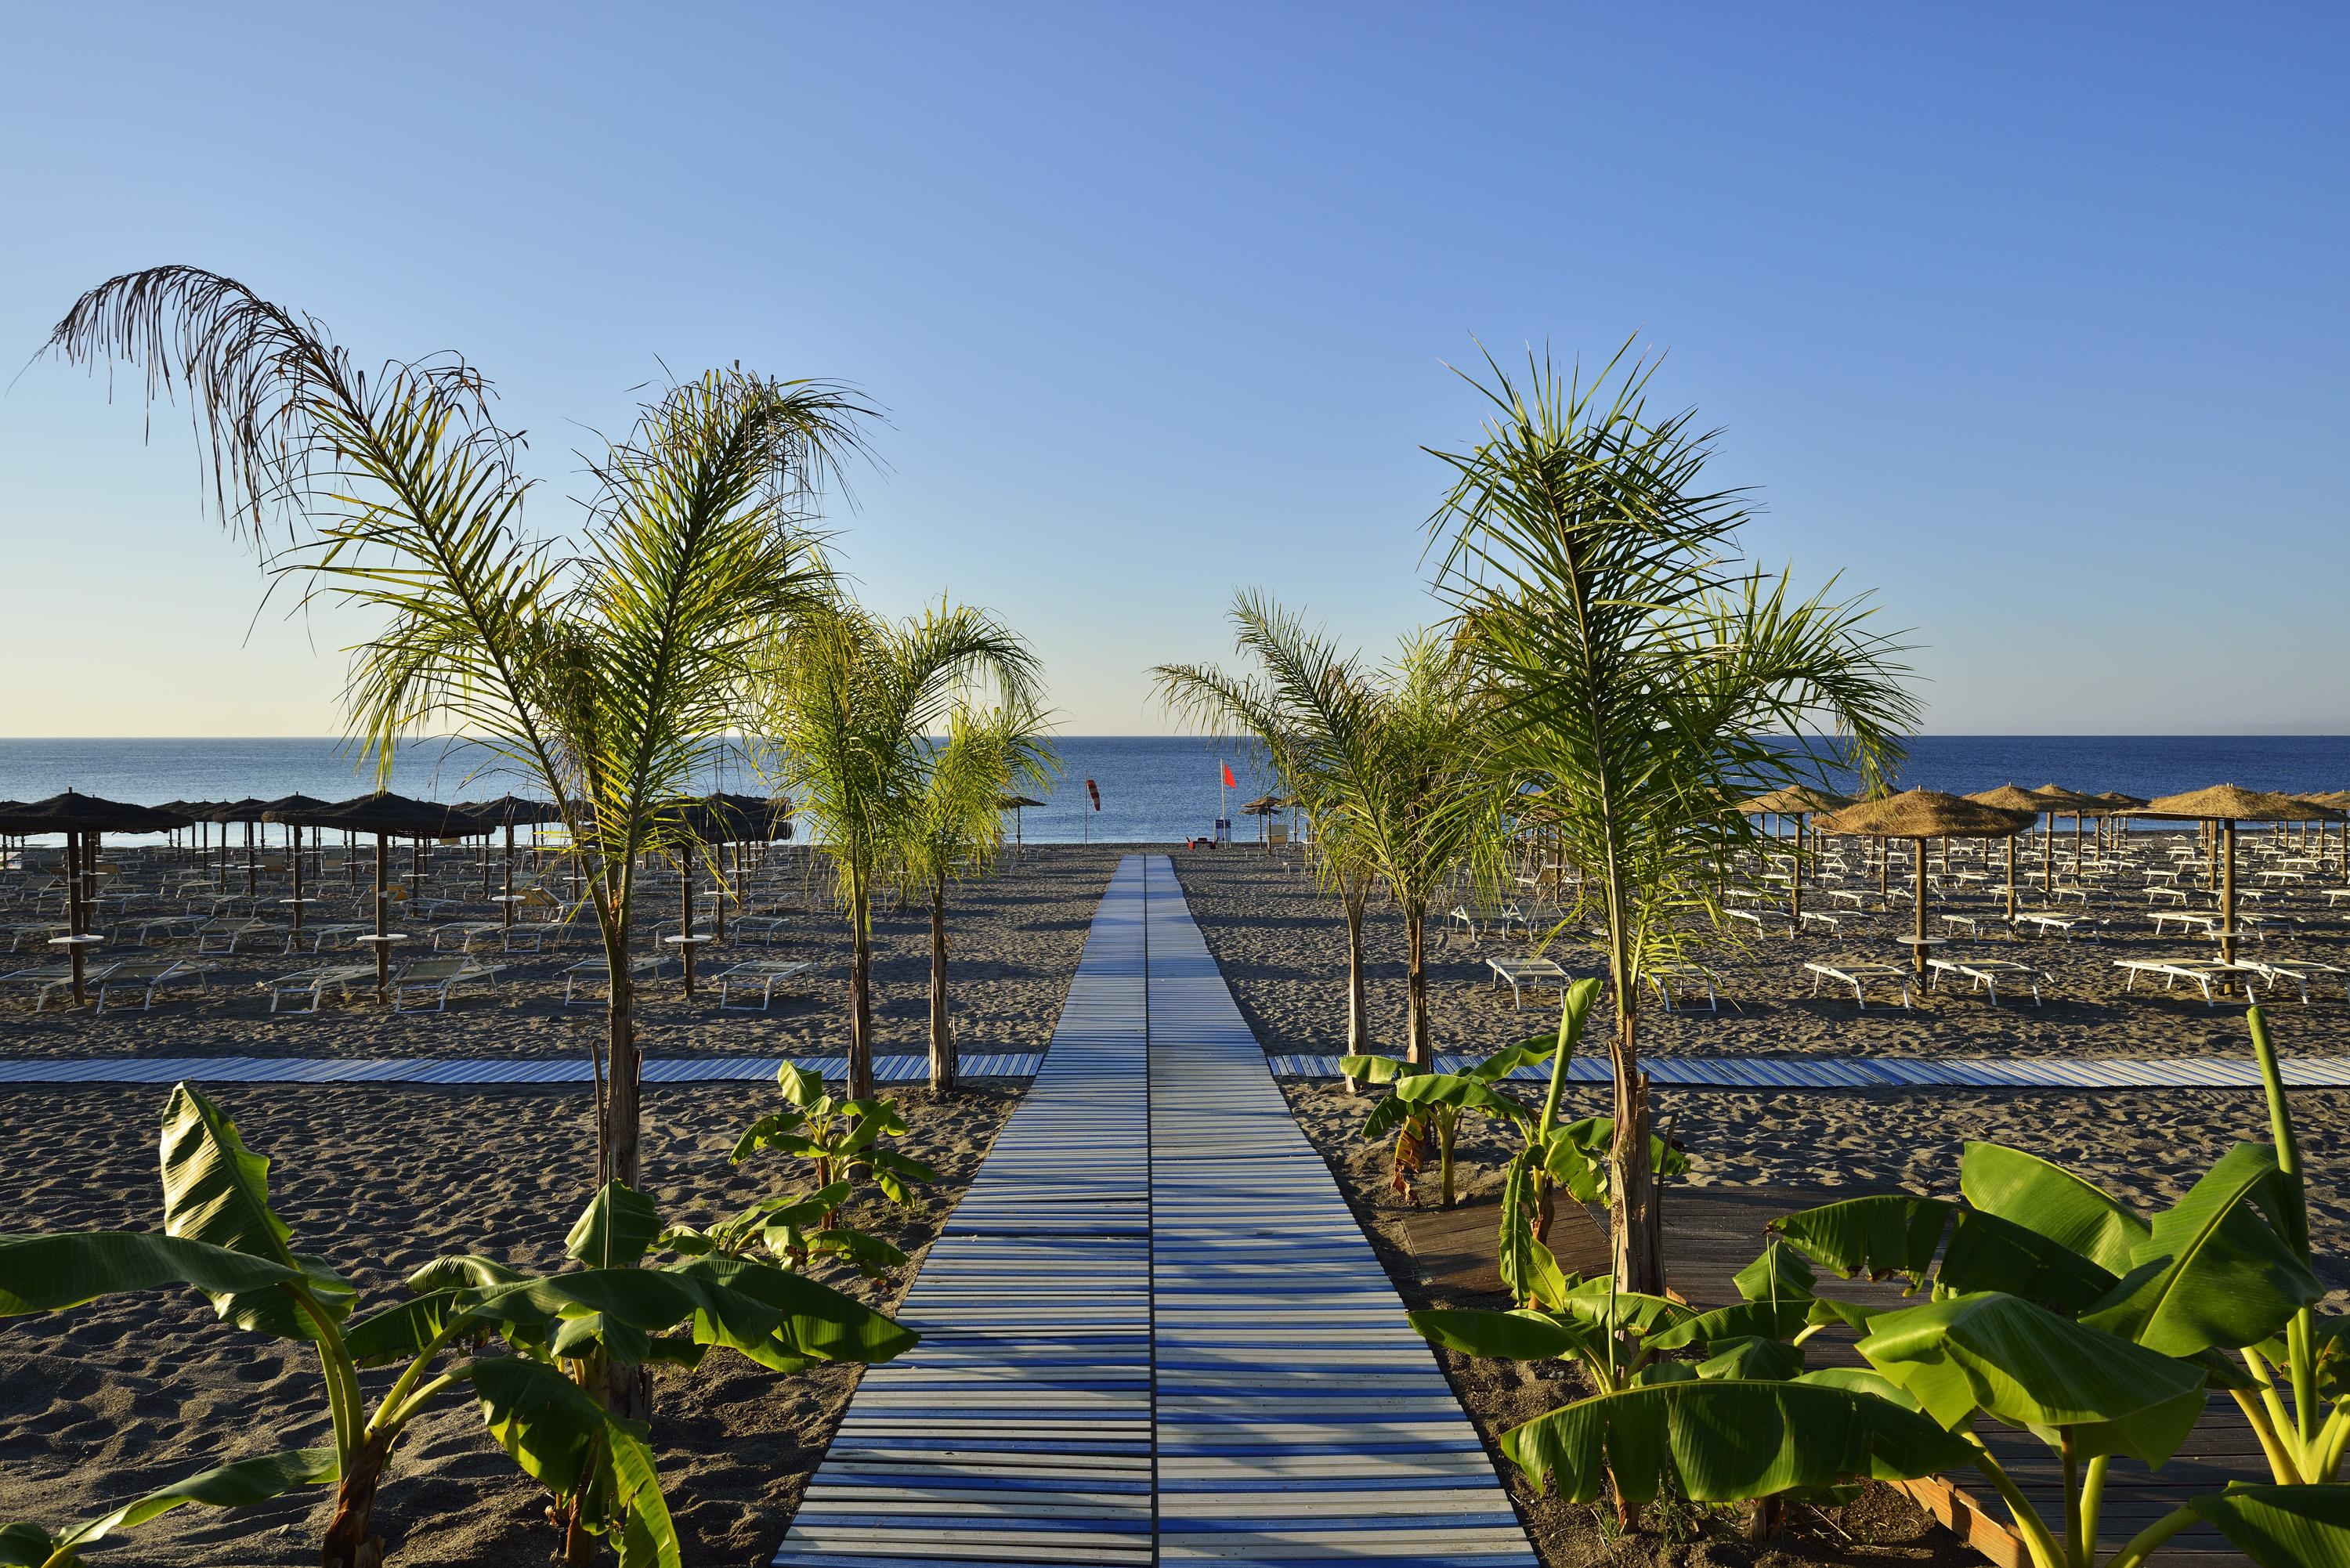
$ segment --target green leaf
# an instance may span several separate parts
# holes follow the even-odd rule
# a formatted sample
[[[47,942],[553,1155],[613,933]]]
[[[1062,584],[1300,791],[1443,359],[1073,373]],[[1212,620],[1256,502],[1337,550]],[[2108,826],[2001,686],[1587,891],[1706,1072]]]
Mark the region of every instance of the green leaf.
[[[446,1289],[469,1287],[485,1289],[520,1282],[530,1277],[496,1260],[477,1254],[455,1254],[433,1261],[413,1272],[404,1283],[411,1292],[421,1294]]]
[[[811,1254],[841,1256],[869,1277],[902,1266],[909,1261],[905,1253],[882,1238],[849,1227],[834,1227],[808,1232],[801,1241]]]
[[[1861,1275],[1877,1281],[1901,1274],[1918,1286],[1926,1279],[1954,1206],[1946,1200],[1900,1193],[1854,1198],[1774,1220],[1766,1227],[1805,1256],[1845,1279]]]
[[[2117,1277],[2133,1267],[2135,1248],[2149,1234],[2146,1223],[2102,1189],[2045,1159],[2002,1145],[1970,1141],[1965,1147],[1961,1163],[1961,1191],[1973,1208],[2022,1225],[2079,1254]]]
[[[598,1191],[574,1225],[566,1241],[566,1254],[591,1268],[627,1267],[641,1260],[660,1232],[659,1214],[652,1199],[618,1181],[608,1181]]]
[[[234,1461],[163,1487],[106,1514],[77,1525],[55,1539],[56,1548],[72,1548],[93,1542],[118,1530],[130,1529],[191,1502],[222,1509],[250,1507],[307,1486],[328,1483],[338,1480],[340,1467],[334,1449],[321,1448],[282,1451]]]
[[[1374,1054],[1351,1054],[1341,1057],[1339,1064],[1342,1075],[1367,1084],[1388,1084],[1419,1074],[1423,1070],[1406,1060]]]
[[[1583,1355],[1594,1350],[1596,1342],[1585,1325],[1531,1310],[1498,1312],[1464,1309],[1430,1309],[1407,1314],[1410,1325],[1427,1340],[1471,1356],[1488,1359],[1540,1360]]]
[[[2168,1355],[2187,1356],[2210,1346],[2230,1350],[2259,1344],[2279,1331],[2293,1314],[2324,1299],[2325,1289],[2282,1238],[2247,1202],[2264,1197],[2282,1202],[2282,1174],[2266,1147],[2238,1143],[2177,1205],[2154,1218],[2149,1235],[2135,1249],[2136,1272],[2084,1316],[2086,1322]]]
[[[2032,1300],[2066,1316],[2074,1316],[2102,1297],[2116,1284],[2116,1275],[2076,1251],[2033,1230],[1985,1211],[1960,1209],[1936,1274],[1937,1286],[1960,1292],[2002,1292]]]
[[[1812,1266],[1798,1251],[1774,1240],[1764,1251],[1733,1276],[1733,1283],[1744,1300],[1753,1302],[1807,1299],[1814,1295],[1817,1276]]]
[[[714,1257],[690,1260],[669,1267],[663,1272],[709,1285],[723,1297],[739,1297],[754,1302],[780,1317],[775,1339],[795,1355],[816,1360],[875,1364],[893,1359],[919,1343],[920,1335],[853,1298],[805,1277],[749,1260]],[[699,1319],[696,1338],[707,1340]],[[714,1341],[743,1349],[732,1339]]]
[[[1646,1343],[1658,1351],[1708,1348],[1715,1342],[1756,1337],[1786,1340],[1815,1322],[1820,1303],[1811,1297],[1796,1297],[1775,1302],[1747,1302],[1695,1314],[1650,1336]]]
[[[57,1548],[55,1541],[43,1527],[29,1521],[16,1521],[0,1527],[0,1568],[42,1568],[50,1563]],[[80,1563],[78,1556],[64,1560],[68,1568]]]
[[[1558,1266],[1555,1255],[1535,1237],[1530,1170],[1534,1151],[1523,1148],[1505,1167],[1497,1247],[1497,1272],[1514,1300],[1542,1307],[1557,1303],[1574,1282]]]
[[[0,1235],[0,1316],[63,1310],[113,1293],[183,1283],[203,1292],[226,1312],[230,1303],[264,1291],[277,1290],[302,1278],[299,1267],[202,1242],[149,1232],[98,1231]]]
[[[217,1246],[295,1269],[301,1276],[299,1286],[331,1320],[340,1320],[355,1299],[356,1290],[317,1258],[297,1254],[290,1248],[290,1231],[268,1205],[267,1159],[246,1149],[231,1120],[199,1091],[185,1083],[174,1086],[163,1113],[161,1141],[164,1231],[172,1236]],[[215,1308],[225,1322],[277,1337],[313,1341],[320,1331],[285,1286],[213,1296]]]
[[[786,1060],[779,1064],[776,1075],[779,1087],[785,1099],[794,1106],[805,1110],[824,1096],[822,1074],[804,1069]]]
[[[474,1386],[488,1429],[525,1471],[560,1498],[585,1494],[622,1520],[619,1545],[639,1563],[678,1568],[681,1550],[659,1484],[651,1456],[636,1427],[612,1418],[586,1392],[553,1368],[525,1358],[506,1356],[474,1362],[464,1374]]]
[[[1604,1495],[1611,1475],[1623,1498],[1648,1502],[1668,1487],[1693,1501],[1718,1503],[1856,1479],[1910,1479],[1970,1463],[1972,1449],[1922,1415],[1869,1394],[1820,1383],[1702,1378],[1636,1387],[1576,1402],[1502,1433],[1501,1447],[1539,1488],[1554,1474],[1566,1501],[1588,1502]]]
[[[1874,1367],[1911,1391],[1926,1409],[1947,1427],[1957,1428],[1977,1409],[2019,1428],[2082,1425],[2116,1420],[2182,1397],[2203,1386],[2200,1369],[2079,1324],[2017,1296],[1987,1292],[1877,1314],[1856,1348]]]
[[[2186,1506],[2218,1528],[2230,1542],[2263,1568],[2350,1568],[2350,1484],[2235,1486],[2221,1493],[2191,1500]]]
[[[369,1367],[410,1359],[421,1354],[449,1326],[465,1316],[458,1289],[440,1289],[370,1315],[348,1325],[344,1332],[346,1347],[359,1365]]]
[[[760,1149],[773,1146],[775,1139],[792,1129],[804,1125],[806,1117],[800,1111],[793,1110],[762,1116],[754,1120],[740,1137],[730,1155],[731,1163],[740,1163]],[[794,1152],[805,1152],[811,1146],[803,1138],[804,1148]]]
[[[1791,1381],[1805,1370],[1803,1348],[1774,1338],[1750,1335],[1717,1338],[1709,1344],[1713,1353],[1696,1366],[1700,1378]]]

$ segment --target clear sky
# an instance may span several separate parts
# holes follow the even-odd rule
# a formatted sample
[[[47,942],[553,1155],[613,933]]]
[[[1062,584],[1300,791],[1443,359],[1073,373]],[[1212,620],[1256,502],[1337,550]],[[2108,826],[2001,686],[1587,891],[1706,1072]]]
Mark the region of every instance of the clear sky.
[[[1228,653],[1221,616],[1235,587],[1263,587],[1374,649],[1426,618],[1420,531],[1442,476],[1419,447],[1468,439],[1477,402],[1444,368],[1485,343],[1599,356],[1631,336],[1669,354],[1662,388],[1722,429],[1716,474],[1762,493],[1753,553],[1881,591],[1889,620],[1911,628],[1932,732],[2350,732],[2345,503],[2350,8],[2314,6],[1362,5],[524,6],[12,8],[0,120],[0,734],[333,733],[348,619],[263,613],[252,561],[198,516],[193,438],[165,410],[144,445],[138,401],[46,360],[7,380],[82,288],[166,260],[210,266],[319,317],[365,358],[458,348],[499,382],[507,416],[531,431],[542,526],[565,524],[585,431],[624,426],[639,385],[717,362],[857,381],[890,411],[842,547],[870,604],[902,611],[941,591],[998,609],[1040,646],[1068,731],[1149,732],[1149,665]]]

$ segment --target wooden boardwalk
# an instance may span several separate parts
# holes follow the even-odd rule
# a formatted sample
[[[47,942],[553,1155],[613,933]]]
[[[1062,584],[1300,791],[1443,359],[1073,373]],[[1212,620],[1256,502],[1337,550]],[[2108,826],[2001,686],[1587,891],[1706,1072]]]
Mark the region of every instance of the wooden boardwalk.
[[[2257,1068],[2249,1056],[2066,1057],[1659,1055],[1644,1056],[1642,1068],[1658,1086],[1817,1090],[1965,1088],[2063,1092],[2145,1088],[2261,1089]],[[2350,1055],[2290,1057],[2279,1063],[2282,1081],[2293,1087],[2350,1087]],[[1272,1072],[1281,1077],[1336,1078],[1341,1075],[1337,1055],[1285,1053],[1270,1057]],[[1604,1053],[1579,1055],[1569,1064],[1570,1080],[1589,1085],[1610,1081],[1609,1065]],[[1439,1071],[1460,1072],[1482,1058],[1440,1052],[1435,1060]],[[1548,1069],[1527,1066],[1510,1075],[1518,1081],[1547,1080]]]
[[[1216,971],[1164,857],[1128,857],[1109,884],[1045,1063],[923,1267],[899,1315],[926,1337],[907,1358],[868,1372],[775,1563],[786,1568],[910,1568],[914,1564],[1144,1563],[1211,1561],[1229,1568],[1397,1558],[1434,1568],[1535,1568],[1535,1559],[1482,1448],[1318,1158],[1298,1130]]]
[[[589,1085],[595,1081],[591,1063],[581,1057],[515,1057],[505,1058],[158,1056],[0,1058],[0,1085],[167,1085],[182,1081],[236,1085]],[[647,1083],[772,1082],[782,1058],[770,1055],[647,1059],[641,1075]],[[1040,1053],[968,1053],[958,1061],[963,1077],[1027,1077],[1038,1071]],[[875,1075],[879,1083],[926,1083],[929,1070],[927,1054],[900,1054],[875,1057]],[[844,1057],[793,1058],[798,1065],[838,1082],[846,1077],[847,1063]]]

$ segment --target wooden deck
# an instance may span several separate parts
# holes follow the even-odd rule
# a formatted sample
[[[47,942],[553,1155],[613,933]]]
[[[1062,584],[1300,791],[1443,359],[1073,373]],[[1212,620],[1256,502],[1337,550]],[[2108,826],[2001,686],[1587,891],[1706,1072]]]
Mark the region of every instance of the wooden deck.
[[[1438,1568],[1535,1568],[1535,1560],[1483,1451],[1321,1162],[1295,1125],[1196,929],[1164,857],[1128,857],[1109,884],[1045,1064],[925,1263],[899,1315],[926,1337],[907,1358],[868,1372],[775,1563],[792,1568],[912,1568],[913,1564],[1141,1563],[1211,1560],[1229,1568],[1394,1558]]]

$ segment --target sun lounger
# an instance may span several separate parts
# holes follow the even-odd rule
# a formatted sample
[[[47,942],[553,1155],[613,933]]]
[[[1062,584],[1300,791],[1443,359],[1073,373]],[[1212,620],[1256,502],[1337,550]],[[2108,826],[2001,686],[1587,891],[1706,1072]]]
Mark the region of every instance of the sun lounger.
[[[393,979],[391,990],[394,1012],[428,1010],[406,1003],[411,995],[431,995],[434,1000],[431,1011],[444,1012],[451,993],[460,986],[477,983],[494,988],[500,965],[480,963],[467,956],[452,956],[421,959],[410,963]]]
[[[52,994],[61,992],[70,998],[74,975],[70,963],[57,962],[39,965],[0,975],[0,984],[18,984],[31,987],[36,994],[36,1012],[42,1011]],[[113,963],[85,965],[83,979],[86,987],[100,981],[119,965]]]
[[[201,917],[187,914],[145,917],[135,921],[128,920],[121,922],[121,929],[130,933],[130,941],[144,945],[159,936],[167,940],[186,939],[194,935],[203,923]]]
[[[2223,963],[2197,957],[2164,959],[2139,959],[2115,961],[2116,966],[2126,971],[2126,994],[2134,989],[2136,979],[2142,975],[2164,977],[2166,993],[2181,981],[2198,986],[2208,1005],[2217,1005],[2211,981],[2236,973],[2254,973],[2248,964]]]
[[[140,1011],[151,1010],[157,990],[167,983],[193,981],[200,989],[208,986],[207,977],[218,969],[216,964],[182,959],[128,961],[113,966],[97,984],[97,1013],[101,1014],[107,1010],[109,996],[115,993],[138,993]]]
[[[1802,926],[1806,927],[1815,923],[1824,926],[1832,933],[1840,933],[1842,917],[1830,913],[1810,909],[1803,910],[1800,919]]]
[[[456,922],[432,928],[432,941],[434,950],[444,950],[444,938],[455,938],[455,946],[462,950],[469,949],[477,939],[498,937],[505,929],[496,920],[475,920]]]
[[[64,921],[44,922],[13,925],[9,929],[11,935],[10,950],[21,950],[29,944],[35,947],[44,946],[52,938],[70,934],[70,927]]]
[[[1669,1013],[1684,1011],[1694,1004],[1677,999],[1676,988],[1684,992],[1703,989],[1711,1011],[1719,1014],[1719,1001],[1707,972],[1694,964],[1668,964],[1652,967],[1644,973],[1659,996],[1664,1011]]]
[[[1836,888],[1825,889],[1825,896],[1840,902],[1849,904],[1854,909],[1866,909],[1867,903],[1867,895],[1863,891]]]
[[[195,933],[200,955],[233,954],[240,941],[287,934],[289,928],[252,919],[210,920]]]
[[[1934,984],[1944,974],[1954,974],[1970,980],[1970,993],[1978,989],[1988,989],[1991,1004],[1998,1004],[1998,986],[2002,980],[2029,987],[2035,1006],[2043,1006],[2039,988],[2040,981],[2049,978],[2046,972],[2018,961],[1985,959],[1957,960],[1930,958],[1927,964]]]
[[[1758,931],[1767,935],[1769,928],[1763,914],[1754,910],[1741,909],[1727,909],[1723,912],[1727,919],[1752,925]],[[1793,936],[1794,932],[1794,922],[1787,919],[1788,935]],[[1773,916],[1785,921],[1785,917],[1782,911],[1773,910]]]
[[[317,925],[306,925],[298,932],[289,932],[288,951],[306,950],[315,954],[322,950],[330,943],[346,943],[356,937],[372,932],[373,925],[363,923],[328,923]]]
[[[2188,902],[2188,895],[2185,889],[2173,886],[2158,886],[2148,887],[2146,890],[2150,908],[2158,901],[2184,908]]]
[[[2298,957],[2291,958],[2239,960],[2241,966],[2252,970],[2267,981],[2271,991],[2281,978],[2299,985],[2304,1004],[2310,1000],[2310,985],[2323,976],[2333,975],[2345,986],[2345,1000],[2350,1000],[2350,970],[2339,965]]]
[[[2044,912],[2019,913],[2016,922],[2019,928],[2029,927],[2041,931],[2054,931],[2070,941],[2080,926],[2090,923],[2085,916],[2062,916]],[[2088,935],[2095,940],[2096,933],[2093,929]],[[2103,925],[2102,920],[2094,924]]]
[[[1564,989],[1568,978],[1565,971],[1553,961],[1537,958],[1518,959],[1496,957],[1486,960],[1486,967],[1494,974],[1494,986],[1506,982],[1513,994],[1513,1011],[1523,1007],[1522,987],[1528,985],[1555,984]]]
[[[1946,913],[1940,915],[1939,919],[1952,930],[1962,930],[1970,936],[1978,935],[1981,917],[1973,914]]]
[[[2182,909],[2166,909],[2151,911],[2153,929],[2157,935],[2162,934],[2170,923],[2176,922],[2182,931],[2200,930],[2207,933],[2216,929],[2218,918]]]
[[[811,961],[752,961],[733,965],[718,976],[720,1011],[767,1011],[775,988],[816,969]],[[749,1004],[733,1004],[728,1000],[731,989],[759,990],[761,1000],[755,1008]]]
[[[1814,976],[1811,995],[1815,998],[1824,981],[1850,987],[1859,1010],[1866,1012],[1864,986],[1872,983],[1897,987],[1901,1006],[1907,1010],[1912,1005],[1909,968],[1868,961],[1838,960],[1833,962],[1807,962],[1802,967]]]
[[[740,942],[757,942],[768,946],[787,934],[793,922],[785,917],[777,915],[751,915],[737,918],[730,926],[730,937]]]
[[[579,961],[562,971],[566,981],[565,1006],[591,1004],[597,1000],[591,997],[575,999],[576,986],[581,981],[608,981],[610,973],[608,962],[603,956]],[[632,979],[658,976],[666,960],[665,955],[644,955],[629,960],[629,972]]]
[[[270,1012],[276,1014],[288,998],[307,996],[308,1005],[289,1009],[297,1012],[317,1012],[322,996],[328,991],[346,992],[355,985],[373,984],[377,972],[373,963],[311,966],[256,983],[271,995]]]

